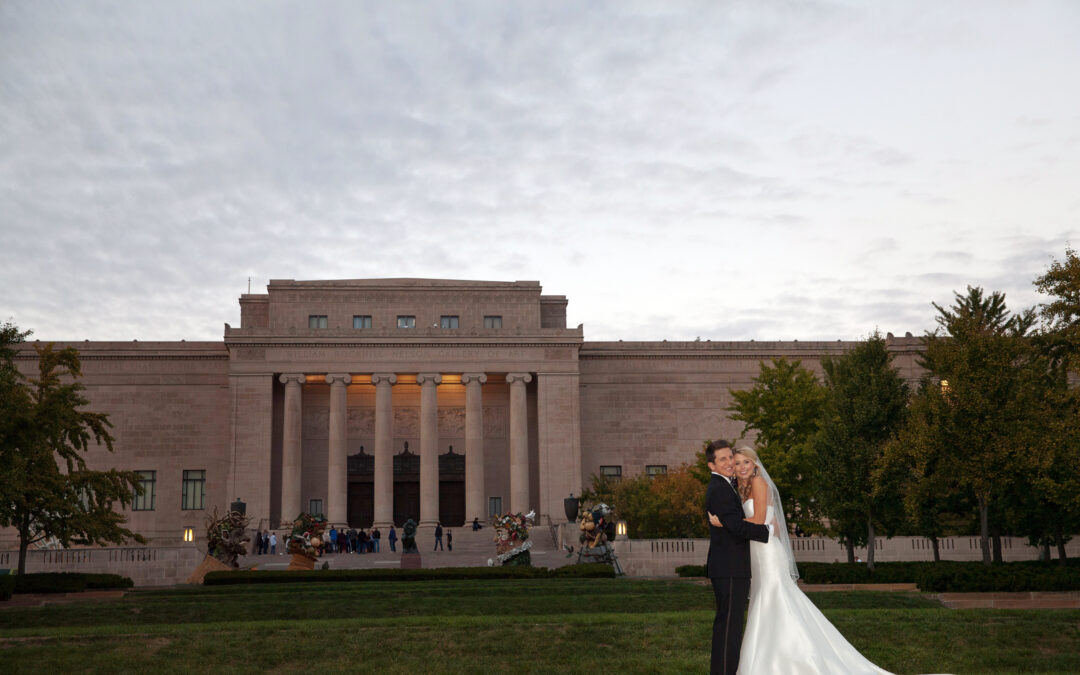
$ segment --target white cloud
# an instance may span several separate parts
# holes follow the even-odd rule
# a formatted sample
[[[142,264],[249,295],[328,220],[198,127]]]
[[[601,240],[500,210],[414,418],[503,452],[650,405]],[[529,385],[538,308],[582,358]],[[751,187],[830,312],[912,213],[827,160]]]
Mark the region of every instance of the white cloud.
[[[541,280],[549,292],[569,295],[569,324],[585,323],[587,339],[827,339],[861,337],[873,329],[918,333],[932,325],[931,301],[946,302],[968,282],[1007,292],[1018,304],[1036,302],[1030,282],[1080,231],[1075,185],[1080,92],[1064,85],[1080,55],[1080,11],[1074,3],[785,3],[662,5],[651,3],[340,3],[311,8],[287,3],[192,3],[181,8],[134,1],[57,6],[27,1],[0,4],[0,315],[54,339],[218,339],[251,275],[256,291],[270,278],[438,277]]]

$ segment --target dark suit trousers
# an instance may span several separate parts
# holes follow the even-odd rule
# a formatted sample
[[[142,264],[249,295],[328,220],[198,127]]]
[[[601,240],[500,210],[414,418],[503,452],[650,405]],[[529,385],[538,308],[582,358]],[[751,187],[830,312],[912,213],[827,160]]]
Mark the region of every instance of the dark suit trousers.
[[[711,668],[710,672],[715,675],[735,675],[738,668],[742,640],[744,613],[747,605],[750,587],[750,578],[717,577],[711,578],[716,604],[716,613],[713,626]]]

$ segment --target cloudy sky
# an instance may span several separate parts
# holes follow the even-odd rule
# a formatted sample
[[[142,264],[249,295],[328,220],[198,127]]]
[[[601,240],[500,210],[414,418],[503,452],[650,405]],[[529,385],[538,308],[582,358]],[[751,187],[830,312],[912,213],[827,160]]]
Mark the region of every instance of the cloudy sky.
[[[584,323],[586,339],[855,339],[875,330],[920,333],[933,326],[932,301],[946,303],[968,284],[1004,291],[1014,309],[1040,302],[1030,282],[1080,239],[1080,2],[579,2],[51,2],[8,0],[0,4],[0,313],[43,339],[219,340],[224,322],[239,323],[238,297],[249,284],[260,293],[270,278],[316,279],[414,277],[541,281],[546,292],[569,296],[569,324]]]

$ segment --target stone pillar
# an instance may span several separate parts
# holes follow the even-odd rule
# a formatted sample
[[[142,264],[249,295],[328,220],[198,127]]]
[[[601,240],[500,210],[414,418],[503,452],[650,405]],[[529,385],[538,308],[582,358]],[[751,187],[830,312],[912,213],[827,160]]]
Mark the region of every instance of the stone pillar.
[[[283,525],[291,523],[301,511],[301,465],[302,419],[301,385],[307,380],[303,374],[282,374],[279,379],[285,386],[283,425],[281,488],[281,521]]]
[[[466,389],[465,432],[465,509],[466,525],[475,517],[482,521],[486,520],[487,512],[484,496],[485,488],[483,434],[482,384],[488,379],[485,373],[464,373],[461,379]]]
[[[417,375],[417,382],[421,387],[420,426],[420,520],[419,525],[433,527],[439,522],[439,485],[438,460],[437,386],[441,381],[441,375],[437,374],[422,373]]]
[[[393,523],[393,481],[392,386],[398,381],[395,374],[377,373],[372,375],[372,382],[376,387],[375,406],[374,493],[374,503],[373,524],[385,532]]]
[[[352,381],[349,374],[327,374],[326,380],[330,385],[330,397],[328,443],[327,506],[325,512],[329,523],[336,525],[347,524],[348,477],[347,458],[347,385]]]
[[[507,373],[506,380],[510,385],[510,513],[527,513],[529,509],[529,473],[527,407],[526,384],[533,379],[529,373]]]

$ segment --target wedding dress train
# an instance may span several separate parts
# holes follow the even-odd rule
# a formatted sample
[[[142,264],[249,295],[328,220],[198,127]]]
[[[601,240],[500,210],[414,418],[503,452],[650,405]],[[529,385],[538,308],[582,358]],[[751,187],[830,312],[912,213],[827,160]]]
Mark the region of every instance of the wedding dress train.
[[[889,674],[861,655],[826,618],[798,587],[789,570],[789,555],[784,551],[785,539],[771,536],[767,543],[751,542],[751,584],[749,610],[740,657],[739,675],[794,675]],[[776,522],[773,505],[768,504],[765,523]],[[749,518],[754,514],[753,499],[744,502],[744,510]]]

